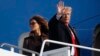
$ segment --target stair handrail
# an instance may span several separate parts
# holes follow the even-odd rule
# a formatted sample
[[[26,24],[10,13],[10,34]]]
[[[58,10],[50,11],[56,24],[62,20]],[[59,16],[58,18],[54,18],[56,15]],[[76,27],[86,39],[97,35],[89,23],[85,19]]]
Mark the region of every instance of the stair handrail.
[[[38,56],[42,56],[43,54],[44,47],[46,43],[46,42],[51,43],[59,44],[68,46],[77,47],[78,48],[90,50],[100,52],[100,49],[95,48],[91,47],[93,48],[80,45],[77,45],[69,43],[62,42],[53,40],[52,40],[47,39],[43,41],[42,46],[40,51],[40,55]]]
[[[34,53],[38,55],[39,55],[39,53],[35,51],[29,50],[30,49],[21,48],[17,46],[6,43],[1,43],[0,47],[4,47],[4,46],[16,48],[20,50],[22,50],[30,53]]]

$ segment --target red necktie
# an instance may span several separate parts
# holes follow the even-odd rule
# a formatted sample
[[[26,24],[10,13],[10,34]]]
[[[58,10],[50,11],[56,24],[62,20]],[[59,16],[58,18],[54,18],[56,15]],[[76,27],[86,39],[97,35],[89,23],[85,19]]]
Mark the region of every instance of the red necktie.
[[[64,25],[69,28],[69,29],[71,33],[71,36],[72,44],[77,44],[76,41],[75,36],[71,29],[70,29],[71,28],[67,26],[69,25],[67,24]],[[75,50],[74,56],[78,56],[78,52],[76,47],[74,47],[74,52]]]
[[[71,33],[72,44],[77,44],[76,41],[74,33],[73,33],[70,29]],[[78,56],[77,48],[75,47],[74,46],[75,52],[74,56]]]

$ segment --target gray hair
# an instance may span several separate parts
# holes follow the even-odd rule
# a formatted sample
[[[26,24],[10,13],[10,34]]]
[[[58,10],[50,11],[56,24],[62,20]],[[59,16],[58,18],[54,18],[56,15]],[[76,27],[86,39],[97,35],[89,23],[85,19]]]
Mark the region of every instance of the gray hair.
[[[68,9],[68,10],[72,11],[72,7],[68,6],[65,6],[64,9]]]

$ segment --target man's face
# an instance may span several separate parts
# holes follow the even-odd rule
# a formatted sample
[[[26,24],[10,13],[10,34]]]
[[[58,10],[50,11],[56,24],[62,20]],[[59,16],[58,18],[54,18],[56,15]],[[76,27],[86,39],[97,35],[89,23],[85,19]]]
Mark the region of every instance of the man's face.
[[[62,21],[65,25],[70,23],[71,11],[71,10],[67,8],[68,9],[64,9],[63,12],[62,18],[60,19],[61,21],[61,23]]]

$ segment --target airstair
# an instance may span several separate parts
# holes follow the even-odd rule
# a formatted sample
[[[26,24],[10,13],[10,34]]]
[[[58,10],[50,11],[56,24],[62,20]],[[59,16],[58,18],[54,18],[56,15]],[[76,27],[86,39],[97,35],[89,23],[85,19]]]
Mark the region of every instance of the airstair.
[[[14,48],[25,51],[32,53],[32,56],[35,56],[36,54],[40,56],[73,56],[74,52],[72,48],[73,47],[75,47],[89,50],[94,51],[100,52],[100,49],[93,48],[84,46],[71,44],[57,41],[51,40],[44,40],[44,41],[41,48],[40,53],[38,53],[34,51],[29,50],[24,48],[20,48],[14,45],[8,44],[9,43],[4,43],[0,44],[0,56],[27,56],[16,52],[15,51],[14,49],[16,49]],[[58,44],[68,46],[66,47],[61,48],[48,51],[43,52],[45,45],[46,42]],[[5,46],[10,48],[10,50],[7,50],[3,48]],[[71,46],[71,50],[70,48]]]

